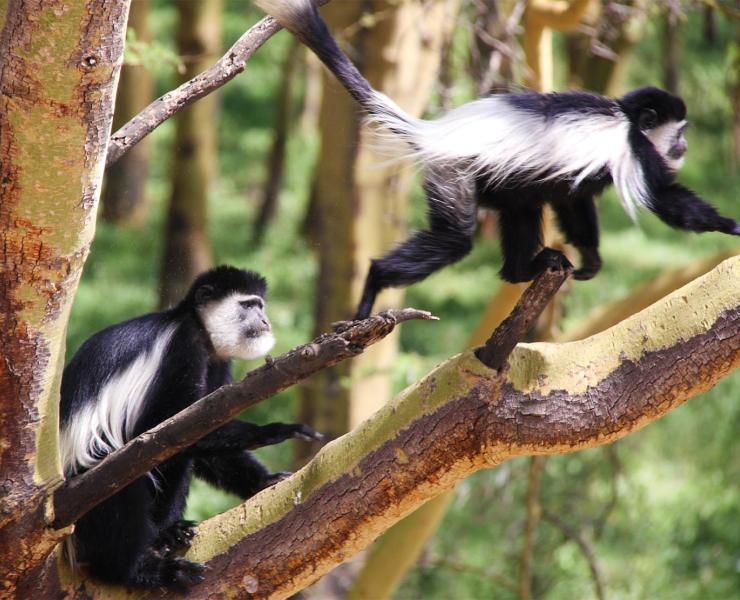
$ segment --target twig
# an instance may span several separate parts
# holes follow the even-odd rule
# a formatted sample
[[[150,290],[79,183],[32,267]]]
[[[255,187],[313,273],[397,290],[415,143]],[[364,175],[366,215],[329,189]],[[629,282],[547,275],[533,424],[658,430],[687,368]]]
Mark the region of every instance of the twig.
[[[272,17],[265,17],[243,34],[237,41],[214,65],[175,89],[168,92],[150,104],[113,134],[109,143],[106,160],[106,167],[117,161],[120,157],[166,120],[196,101],[216,90],[245,70],[246,63],[261,46],[282,28]],[[317,0],[318,5],[326,4],[329,0]]]
[[[531,566],[534,553],[535,537],[541,513],[541,507],[539,501],[539,493],[542,471],[546,456],[532,456],[529,461],[528,482],[526,497],[526,522],[524,532],[524,543],[521,556],[519,579],[519,600],[531,600]]]
[[[318,371],[360,354],[365,348],[388,335],[398,323],[413,319],[433,320],[437,318],[428,312],[408,308],[400,310],[389,310],[364,320],[355,322],[341,332],[321,335],[312,342],[295,348],[247,374],[241,382],[225,386],[204,397],[184,410],[130,441],[91,469],[69,480],[54,493],[54,519],[52,526],[57,529],[73,523],[95,506],[182,449],[189,446],[227,422],[243,410],[269,397]]]
[[[486,366],[500,371],[506,366],[508,357],[516,345],[535,322],[548,303],[572,271],[572,266],[568,265],[561,268],[549,267],[537,276],[530,286],[526,289],[510,314],[496,329],[483,347],[477,350],[476,355]]]
[[[595,521],[594,528],[594,537],[597,541],[601,538],[608,518],[613,510],[616,506],[619,498],[618,481],[622,468],[621,461],[618,452],[618,442],[604,446],[604,450],[607,454],[611,467],[611,489],[610,498]]]
[[[488,569],[448,559],[434,557],[424,561],[424,565],[446,568],[462,573],[466,573],[486,579],[503,587],[512,591],[516,592],[518,588],[515,582],[503,574],[496,573]]]
[[[544,509],[541,517],[556,527],[569,539],[576,543],[584,557],[587,561],[593,578],[596,596],[600,600],[605,600],[604,592],[600,568],[594,552],[589,543],[576,530],[571,527],[556,515]]]

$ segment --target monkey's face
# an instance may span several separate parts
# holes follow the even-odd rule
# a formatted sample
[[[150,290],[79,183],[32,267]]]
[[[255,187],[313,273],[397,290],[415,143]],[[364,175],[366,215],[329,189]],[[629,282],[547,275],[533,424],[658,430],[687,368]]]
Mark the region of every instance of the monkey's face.
[[[264,300],[260,296],[235,292],[225,297],[208,302],[199,308],[200,317],[209,336],[216,354],[223,359],[237,358],[250,359],[264,356],[273,346],[275,342],[270,321],[266,314]]]
[[[688,148],[684,134],[689,124],[685,119],[680,121],[671,121],[643,130],[643,132],[653,144],[670,170],[677,171],[683,166],[684,156]]]

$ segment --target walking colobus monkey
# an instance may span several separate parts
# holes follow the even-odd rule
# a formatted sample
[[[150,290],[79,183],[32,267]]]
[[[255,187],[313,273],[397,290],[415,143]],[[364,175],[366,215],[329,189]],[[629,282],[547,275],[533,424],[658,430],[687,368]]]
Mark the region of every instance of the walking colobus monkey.
[[[369,116],[369,120],[407,143],[404,156],[421,161],[425,168],[424,186],[428,199],[429,228],[415,233],[380,259],[373,259],[355,319],[368,316],[378,292],[387,287],[411,284],[462,258],[471,250],[478,206],[498,211],[503,255],[502,279],[511,282],[531,281],[548,263],[565,259],[558,253],[543,246],[541,230],[542,206],[549,202],[568,242],[578,249],[582,263],[573,276],[578,279],[592,279],[602,266],[598,250],[599,233],[594,198],[613,182],[629,215],[634,219],[637,205],[647,208],[672,227],[698,232],[717,231],[740,236],[740,226],[732,219],[724,217],[692,191],[673,181],[688,147],[684,138],[686,107],[681,99],[655,87],[640,88],[616,99],[576,91],[546,94],[531,92],[489,96],[461,106],[432,121],[412,118],[386,96],[373,89],[334,41],[312,0],[256,0],[257,4],[317,54]]]
[[[149,314],[109,327],[87,339],[64,370],[61,389],[61,455],[66,476],[72,477],[86,470],[137,435],[153,427],[231,380],[230,358],[254,358],[265,355],[275,343],[265,308],[266,280],[253,272],[223,265],[198,276],[184,299],[171,310]],[[321,435],[305,425],[276,423],[260,426],[235,419],[161,464],[157,469],[138,479],[79,519],[67,550],[72,560],[87,566],[92,574],[110,582],[144,588],[164,586],[182,590],[202,579],[203,566],[178,556],[177,552],[189,546],[195,524],[182,518],[192,473],[221,488],[246,498],[286,477],[286,473],[270,473],[248,450],[294,438],[309,440],[321,439]]]

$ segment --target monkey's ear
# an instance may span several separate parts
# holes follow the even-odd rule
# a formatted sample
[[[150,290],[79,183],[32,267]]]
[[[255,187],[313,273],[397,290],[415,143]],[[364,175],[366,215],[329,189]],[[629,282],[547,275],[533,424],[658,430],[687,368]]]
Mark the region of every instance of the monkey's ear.
[[[206,303],[211,300],[214,295],[215,289],[213,286],[205,284],[206,285],[202,285],[195,290],[195,304],[201,305]]]
[[[646,108],[641,110],[638,119],[638,127],[643,131],[653,129],[657,124],[657,113],[654,109]]]

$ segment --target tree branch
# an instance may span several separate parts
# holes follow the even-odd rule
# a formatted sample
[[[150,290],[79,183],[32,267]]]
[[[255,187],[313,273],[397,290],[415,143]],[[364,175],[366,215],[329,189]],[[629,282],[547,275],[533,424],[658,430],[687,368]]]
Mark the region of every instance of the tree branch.
[[[272,17],[265,17],[243,34],[237,41],[213,66],[152,102],[137,115],[111,135],[106,160],[106,167],[111,165],[130,149],[165,121],[199,99],[211,93],[227,83],[246,68],[246,63],[261,46],[282,28]],[[316,0],[318,5],[326,4],[329,0]]]
[[[605,600],[601,571],[593,549],[583,536],[559,517],[550,511],[544,510],[542,514],[542,518],[550,523],[561,531],[565,537],[576,543],[587,562],[588,562],[594,584],[596,597],[600,600]]]
[[[563,344],[520,344],[511,355],[508,376],[484,366],[472,353],[464,353],[445,362],[350,433],[326,445],[309,464],[292,477],[264,491],[234,509],[202,523],[188,557],[208,564],[208,579],[191,590],[191,598],[205,598],[229,588],[236,596],[248,592],[252,598],[283,598],[298,591],[371,542],[376,536],[420,505],[480,468],[490,467],[517,455],[563,453],[611,442],[655,420],[693,396],[706,390],[740,364],[740,260],[739,256],[619,325],[585,340]]]
[[[499,371],[503,369],[509,356],[515,347],[523,338],[572,271],[572,266],[560,269],[548,268],[538,275],[529,287],[524,291],[511,313],[495,330],[491,336],[482,347],[476,353],[478,357],[486,366]]]
[[[408,308],[400,310],[389,310],[364,320],[345,324],[341,332],[321,335],[312,342],[295,348],[280,357],[266,361],[265,365],[248,373],[241,382],[225,386],[206,396],[154,428],[138,436],[91,469],[69,480],[53,494],[54,516],[52,526],[57,529],[73,523],[95,506],[162,462],[224,424],[248,407],[268,398],[316,372],[359,354],[368,346],[387,336],[398,323],[413,319],[436,320],[429,312]]]

